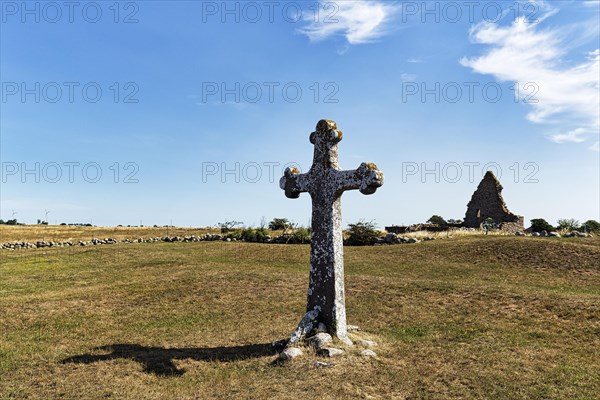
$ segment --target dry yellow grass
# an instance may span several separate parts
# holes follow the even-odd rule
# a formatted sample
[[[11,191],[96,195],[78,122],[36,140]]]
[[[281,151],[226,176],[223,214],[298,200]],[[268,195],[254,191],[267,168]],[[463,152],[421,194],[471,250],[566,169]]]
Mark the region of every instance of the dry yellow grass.
[[[161,227],[154,228],[152,227],[93,227],[71,226],[49,225],[20,225],[16,226],[0,225],[0,243],[16,241],[34,242],[38,240],[69,241],[76,241],[81,240],[88,241],[94,238],[112,238],[118,240],[170,236],[177,236],[200,235],[208,232],[215,233],[219,233],[219,229],[201,228]]]
[[[308,246],[295,246],[213,242],[133,244],[82,248],[42,249],[0,253],[1,312],[0,397],[12,399],[36,398],[193,399],[222,398],[263,399],[313,398],[334,399],[360,398],[435,399],[594,399],[600,391],[600,243],[598,239],[545,239],[492,236],[468,236],[411,245],[345,248],[348,320],[364,329],[359,336],[378,341],[378,359],[361,359],[354,348],[347,357],[334,360],[331,368],[315,368],[318,357],[307,350],[306,356],[285,366],[277,366],[270,342],[286,338],[303,314],[308,273]]]

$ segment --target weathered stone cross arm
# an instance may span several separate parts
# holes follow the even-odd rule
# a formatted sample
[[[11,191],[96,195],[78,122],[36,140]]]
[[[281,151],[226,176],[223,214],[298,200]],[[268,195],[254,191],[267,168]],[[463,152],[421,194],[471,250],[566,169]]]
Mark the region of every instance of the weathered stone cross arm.
[[[375,193],[376,190],[383,185],[384,176],[374,163],[362,163],[357,170],[336,171],[334,174],[335,179],[337,180],[340,193],[349,190],[359,190],[362,194],[369,195]]]
[[[286,197],[291,198],[298,198],[300,194],[304,192],[308,192],[310,187],[310,179],[308,174],[300,174],[300,172],[297,168],[293,167],[288,167],[285,171],[283,176],[280,181],[280,186],[285,192]]]
[[[328,186],[333,188],[340,196],[344,191],[353,190],[357,190],[366,195],[374,194],[377,189],[383,185],[384,176],[374,163],[362,163],[357,170],[346,170],[342,171],[332,168],[330,172],[331,176],[331,182]],[[298,198],[301,193],[310,192],[311,188],[311,179],[313,174],[309,173],[301,174],[297,168],[289,167],[285,170],[284,175],[280,181],[280,186],[285,192],[286,197],[291,198]]]

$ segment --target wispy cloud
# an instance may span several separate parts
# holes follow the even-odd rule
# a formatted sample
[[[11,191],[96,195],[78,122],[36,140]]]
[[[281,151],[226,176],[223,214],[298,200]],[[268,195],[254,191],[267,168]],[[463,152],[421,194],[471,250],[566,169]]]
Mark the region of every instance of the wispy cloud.
[[[417,74],[403,73],[401,75],[401,81],[404,82],[414,82],[417,78]]]
[[[529,120],[535,123],[559,123],[564,126],[570,126],[567,133],[548,135],[549,139],[557,143],[574,142],[582,142],[600,131],[600,50],[593,51],[577,63],[567,64],[564,60],[578,41],[565,40],[573,27],[558,27],[542,30],[539,23],[533,24],[520,17],[507,27],[489,23],[481,23],[472,27],[471,38],[473,42],[491,46],[485,53],[477,57],[460,59],[461,64],[478,73],[492,75],[501,81],[516,81],[520,87],[528,83],[533,83],[538,89],[534,97],[536,102],[527,102],[533,109],[527,116]],[[554,14],[557,10],[548,8],[538,21],[542,21]],[[584,31],[583,36],[589,33]]]
[[[400,8],[395,4],[390,2],[374,0],[355,0],[351,1],[326,2],[322,1],[320,3],[326,5],[332,14],[327,17],[323,12],[318,19],[313,15],[307,16],[306,21],[308,25],[300,29],[300,32],[308,36],[311,41],[318,41],[337,36],[343,36],[349,44],[354,45],[372,42],[389,33],[390,29],[389,23],[391,18]]]
[[[561,133],[549,135],[548,138],[553,141],[557,143],[563,143],[570,142],[579,143],[583,142],[587,139],[586,137],[589,132],[583,128],[578,128],[565,133]]]
[[[410,58],[406,61],[409,63],[422,63],[423,61],[422,59],[416,58]]]
[[[593,145],[588,148],[593,151],[600,152],[600,141],[596,141]]]

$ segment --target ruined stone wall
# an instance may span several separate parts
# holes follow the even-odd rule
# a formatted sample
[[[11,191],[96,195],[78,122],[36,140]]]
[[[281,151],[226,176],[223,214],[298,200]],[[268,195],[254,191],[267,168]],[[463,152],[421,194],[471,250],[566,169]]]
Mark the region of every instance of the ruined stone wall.
[[[519,218],[516,221],[512,222],[503,222],[500,228],[503,232],[504,231],[511,233],[523,232],[524,230],[524,217],[520,216],[516,216]]]
[[[482,223],[489,217],[503,230],[510,232],[522,231],[524,228],[524,217],[513,214],[509,211],[502,197],[501,193],[503,189],[500,183],[491,171],[488,171],[478,186],[467,206],[467,210],[465,216],[463,226],[469,228],[480,228]]]

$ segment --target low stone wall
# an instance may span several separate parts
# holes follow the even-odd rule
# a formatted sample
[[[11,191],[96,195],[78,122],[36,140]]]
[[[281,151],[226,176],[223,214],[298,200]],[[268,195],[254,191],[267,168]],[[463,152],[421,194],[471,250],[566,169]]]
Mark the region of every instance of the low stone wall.
[[[233,241],[221,235],[206,234],[201,236],[194,236],[196,235],[182,237],[176,236],[169,236],[149,238],[144,238],[117,240],[112,238],[101,239],[95,238],[88,241],[38,241],[34,243],[28,242],[11,242],[0,244],[1,249],[15,250],[16,249],[43,248],[82,246],[109,245],[133,243],[173,242],[187,242],[216,241],[220,240]]]
[[[590,238],[595,236],[591,233],[573,231],[565,233],[564,232],[562,236],[559,232],[553,231],[550,232],[544,231],[540,232],[532,232],[531,234],[527,234],[523,232],[517,232],[516,235],[519,236],[545,237],[555,237],[559,238],[563,237],[568,238]]]
[[[284,235],[275,237],[267,236],[260,239],[252,239],[250,240],[238,239],[219,234],[206,234],[199,236],[187,236],[183,237],[175,236],[169,236],[149,238],[144,238],[117,240],[112,238],[106,238],[102,239],[94,238],[88,241],[38,241],[34,243],[28,242],[9,242],[0,244],[0,249],[11,250],[46,248],[54,248],[78,246],[87,246],[110,245],[136,243],[175,242],[201,242],[205,241],[244,242],[275,244],[302,244],[292,235]],[[426,240],[432,240],[435,238],[424,238],[420,239],[408,238],[393,234],[389,234],[384,238],[379,238],[374,241],[372,245],[410,243],[416,243]],[[308,244],[308,241],[303,244]]]
[[[398,226],[394,225],[385,227],[386,231],[391,233],[400,234],[422,231],[435,232],[447,231],[450,227],[460,227],[460,224],[449,224],[444,226],[436,224],[429,224],[425,223],[423,224],[415,224],[407,226]]]
[[[200,236],[187,236],[183,237],[175,236],[171,237],[169,236],[149,238],[144,238],[117,240],[112,238],[101,239],[95,238],[88,241],[38,241],[34,243],[28,242],[8,242],[0,244],[0,249],[7,250],[14,250],[44,248],[56,248],[78,246],[86,246],[109,245],[138,243],[173,242],[191,242],[214,241],[236,242],[238,240],[234,238],[229,238],[224,235],[214,234],[207,234]],[[431,236],[426,236],[419,238],[403,236],[395,233],[390,232],[385,237],[375,238],[371,245],[411,244],[435,240],[437,239]],[[261,241],[255,240],[248,241],[255,243],[278,244],[300,244],[291,236],[278,236],[274,238],[266,235]],[[546,237],[561,237],[559,232],[524,233],[523,229],[517,229],[518,225],[515,224],[513,233],[517,236]],[[590,233],[571,231],[561,236],[568,238],[580,238],[593,237],[594,235]],[[477,230],[470,228],[462,228],[462,230],[475,232]],[[246,242],[243,238],[240,242]]]

